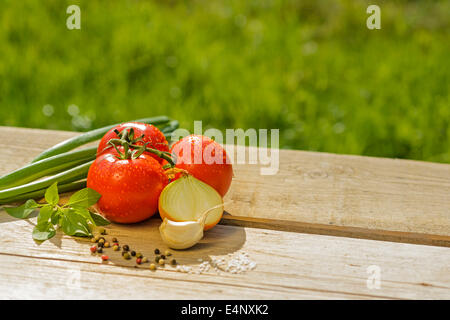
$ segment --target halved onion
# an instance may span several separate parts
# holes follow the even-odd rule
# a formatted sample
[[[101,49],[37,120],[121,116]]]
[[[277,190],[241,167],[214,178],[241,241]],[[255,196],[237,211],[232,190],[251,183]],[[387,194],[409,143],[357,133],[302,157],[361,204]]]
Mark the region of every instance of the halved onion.
[[[205,231],[215,226],[221,219],[224,210],[222,197],[214,188],[190,175],[187,174],[169,184],[164,188],[160,195],[159,202],[159,212],[162,219],[166,218],[173,221],[196,221],[205,217],[204,226]]]

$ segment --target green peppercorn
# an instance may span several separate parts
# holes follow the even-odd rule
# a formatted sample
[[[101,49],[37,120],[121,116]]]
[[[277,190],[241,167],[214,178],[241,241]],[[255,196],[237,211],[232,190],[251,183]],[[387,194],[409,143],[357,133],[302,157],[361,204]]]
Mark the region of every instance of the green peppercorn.
[[[119,246],[115,245],[114,244],[113,249],[114,251],[118,251],[120,249]]]
[[[158,264],[162,266],[165,264],[165,259],[161,259],[163,258],[159,259]]]
[[[124,245],[123,248],[124,251],[129,251],[129,246],[128,245]]]
[[[127,252],[126,251],[123,255],[124,259],[128,259],[127,260],[131,259],[131,255]]]
[[[156,265],[153,263],[151,263],[149,267],[151,271],[152,269],[153,271],[156,270]]]
[[[95,238],[96,237],[94,237],[89,240],[93,243],[96,243],[97,242]]]
[[[171,259],[170,264],[172,265],[176,265],[177,263],[178,262],[174,259]]]
[[[136,253],[136,258],[141,258],[144,256],[139,252]]]
[[[167,250],[165,252],[166,257],[167,256],[171,256],[171,252]]]
[[[106,229],[104,228],[99,228],[99,231],[101,235],[106,235]]]
[[[161,258],[161,256],[157,255],[155,258],[155,262],[158,263]]]
[[[104,238],[100,238],[98,241],[98,243],[103,243],[104,244],[105,243],[105,239]]]
[[[160,254],[160,250],[156,248],[154,251],[155,254]]]
[[[142,257],[142,263],[144,263],[148,262],[148,258],[146,257]]]
[[[98,242],[100,238],[99,234],[98,236],[97,234],[94,238],[96,243],[97,242]]]

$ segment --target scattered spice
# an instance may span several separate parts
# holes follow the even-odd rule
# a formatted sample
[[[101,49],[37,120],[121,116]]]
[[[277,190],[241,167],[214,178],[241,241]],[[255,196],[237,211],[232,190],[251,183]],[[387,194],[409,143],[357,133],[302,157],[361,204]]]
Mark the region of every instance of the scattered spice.
[[[171,256],[171,252],[168,250],[166,250],[165,253],[166,256]]]
[[[141,258],[137,258],[136,261],[137,264],[141,264],[142,263],[142,259]]]
[[[155,262],[158,263],[161,258],[161,256],[157,255],[155,258]]]
[[[156,270],[156,265],[153,263],[151,263],[149,267],[151,271],[152,270]]]
[[[118,245],[114,245],[113,248],[114,251],[119,251],[119,249],[120,249]]]
[[[136,252],[134,251],[132,251],[130,252],[131,256],[136,256]]]
[[[105,242],[104,245],[105,248],[109,248],[110,247],[110,243],[109,242]]]
[[[117,238],[113,237],[115,238],[112,238],[112,242],[114,243],[118,243],[118,242]]]
[[[160,258],[158,262],[159,264],[159,265],[163,266],[165,264],[165,260],[161,258],[161,260]]]
[[[160,254],[160,251],[157,247],[154,251],[155,254]]]
[[[97,253],[103,253],[103,251],[102,247],[98,247],[97,249]]]
[[[95,245],[91,247],[90,246],[90,250],[93,254],[94,253],[97,251],[97,247]]]
[[[123,255],[124,259],[128,259],[127,260],[131,259],[131,255],[127,252],[126,251]]]
[[[106,255],[102,255],[101,258],[103,261],[106,261],[110,258]]]
[[[177,262],[175,259],[171,259],[170,264],[174,266],[178,263]]]
[[[148,262],[148,258],[147,257],[143,257],[142,259],[142,263],[144,263]]]
[[[129,246],[128,245],[124,245],[123,247],[123,251],[129,251]]]
[[[98,229],[99,233],[102,235],[106,235],[106,229],[101,227],[101,228]]]
[[[161,255],[162,260],[163,259],[166,259],[166,256],[165,255]]]

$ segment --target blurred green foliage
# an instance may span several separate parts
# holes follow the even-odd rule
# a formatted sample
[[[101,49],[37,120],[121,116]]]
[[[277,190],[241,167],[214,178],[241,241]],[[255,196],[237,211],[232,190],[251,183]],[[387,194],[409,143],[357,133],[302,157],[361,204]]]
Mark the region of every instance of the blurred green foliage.
[[[68,130],[84,130],[130,119],[162,114],[178,119],[183,127],[192,129],[194,120],[203,120],[203,127],[228,128],[280,128],[280,146],[286,148],[450,162],[450,18],[450,1],[375,1],[381,8],[381,30],[366,29],[366,7],[374,1],[328,0],[282,1],[271,0],[229,1],[117,0],[113,1],[1,0],[0,5],[0,125],[33,127]],[[81,30],[67,30],[66,25],[66,7],[77,3],[81,8]]]

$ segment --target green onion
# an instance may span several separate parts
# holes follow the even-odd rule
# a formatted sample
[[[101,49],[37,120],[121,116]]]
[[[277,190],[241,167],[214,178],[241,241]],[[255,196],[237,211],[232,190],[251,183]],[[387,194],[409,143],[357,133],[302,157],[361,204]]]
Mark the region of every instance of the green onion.
[[[65,152],[75,149],[75,148],[85,144],[99,139],[103,137],[107,132],[118,124],[114,124],[87,132],[78,136],[68,139],[46,150],[36,157],[32,162],[34,162]],[[130,122],[138,122],[147,123],[155,125],[163,124],[169,122],[169,118],[165,116],[158,116],[156,117],[133,120]]]
[[[6,199],[14,198],[25,193],[33,192],[47,187],[51,185],[56,182],[63,184],[76,181],[85,178],[90,166],[94,161],[90,161],[61,173],[36,181],[23,185],[7,189],[0,191],[0,204]]]
[[[7,199],[1,200],[1,203],[5,204],[10,203],[17,202],[30,199],[36,199],[43,198],[45,194],[46,190],[46,188],[35,191],[26,193],[13,197]],[[73,191],[76,190],[82,189],[86,187],[86,181],[79,181],[75,182],[58,185],[58,190],[60,193]]]
[[[177,120],[173,120],[169,122],[169,124],[162,128],[161,131],[165,136],[167,140],[170,140],[172,132],[179,128],[179,123]]]
[[[10,173],[0,178],[0,189],[10,188],[24,184],[38,179],[42,177],[48,176],[74,167],[95,159],[97,147],[93,147],[85,149],[64,153],[40,160]]]

